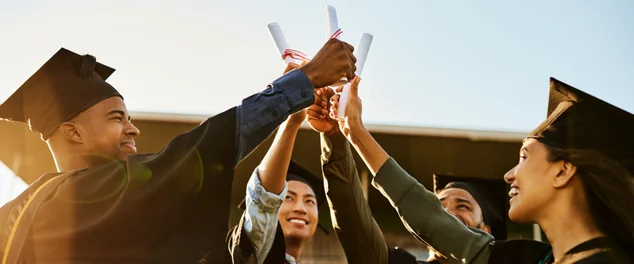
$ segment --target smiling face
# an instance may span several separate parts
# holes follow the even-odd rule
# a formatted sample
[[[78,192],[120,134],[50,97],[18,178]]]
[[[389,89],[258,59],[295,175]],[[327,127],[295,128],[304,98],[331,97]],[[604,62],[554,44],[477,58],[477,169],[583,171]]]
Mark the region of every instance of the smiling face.
[[[490,233],[490,228],[484,224],[482,211],[479,205],[472,195],[466,190],[459,188],[448,188],[439,192],[437,196],[445,210],[454,216],[464,224],[469,227],[477,228],[489,233]]]
[[[103,100],[86,110],[73,119],[74,126],[77,132],[81,137],[82,149],[96,159],[111,159],[126,160],[128,156],[137,152],[134,139],[140,132],[132,123],[125,104],[123,100],[119,97],[112,97]]]
[[[292,180],[288,182],[288,191],[285,199],[281,206],[280,211],[279,220],[286,240],[292,239],[299,240],[309,240],[315,233],[318,221],[318,208],[314,192],[310,186],[302,182]]]
[[[533,139],[526,139],[520,151],[519,163],[504,176],[506,182],[511,184],[511,190],[509,191],[510,201],[509,217],[514,221],[520,223],[531,223],[536,221],[539,217],[539,212],[545,210],[554,199],[556,192],[553,183],[560,170],[560,166],[559,162],[551,162],[547,159],[549,154],[545,145]]]

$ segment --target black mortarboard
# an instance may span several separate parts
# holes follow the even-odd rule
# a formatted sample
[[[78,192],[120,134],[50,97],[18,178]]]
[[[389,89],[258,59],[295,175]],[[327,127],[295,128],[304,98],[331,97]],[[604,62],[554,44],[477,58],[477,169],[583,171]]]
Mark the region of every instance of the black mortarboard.
[[[315,194],[318,208],[329,208],[325,205],[326,203],[326,197],[325,193],[323,180],[321,176],[318,176],[312,173],[295,162],[291,161],[289,165],[288,172],[286,177],[286,181],[298,181],[308,185],[312,189]],[[329,212],[321,212],[325,210],[320,210],[318,227],[323,230],[328,235],[330,230],[320,223],[330,217]],[[243,199],[238,206],[241,209],[246,210],[246,203]]]
[[[528,137],[533,138],[545,144],[566,149],[580,149],[596,151],[605,155],[627,168],[630,172],[634,172],[634,125],[634,115],[551,77],[550,82],[550,91],[547,115],[547,119],[534,130]]]
[[[105,81],[115,70],[97,62],[95,57],[90,55],[79,55],[66,49],[62,48],[56,53],[0,106],[0,119],[18,122],[28,123],[32,131],[40,134],[43,140],[47,139],[61,124],[73,118],[83,111],[101,101],[110,97],[117,96],[122,97],[117,90]]]
[[[504,180],[500,179],[481,178],[457,176],[442,174],[434,174],[434,192],[438,194],[441,190],[452,188],[460,188],[470,193],[478,203],[482,211],[485,224],[491,228],[491,231],[496,240],[505,240],[507,236],[506,221],[508,202],[508,186]]]

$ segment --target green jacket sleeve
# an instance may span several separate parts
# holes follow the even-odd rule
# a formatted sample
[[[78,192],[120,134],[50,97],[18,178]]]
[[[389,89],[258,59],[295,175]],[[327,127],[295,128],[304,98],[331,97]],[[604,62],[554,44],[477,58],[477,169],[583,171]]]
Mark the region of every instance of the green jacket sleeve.
[[[445,257],[453,263],[467,263],[482,264],[487,263],[495,239],[489,234],[477,229],[469,228],[463,224],[457,219],[445,211],[437,197],[399,166],[399,164],[390,157],[377,173],[372,183],[390,202],[397,211],[406,228],[420,241],[433,248],[436,252]]]
[[[321,138],[322,158],[322,169],[326,184],[327,197],[331,206],[331,217],[336,234],[344,250],[348,263],[369,263],[384,264],[388,263],[388,249],[382,233],[372,216],[368,203],[364,196],[356,167],[349,143],[343,135],[339,134],[329,137],[322,134]]]

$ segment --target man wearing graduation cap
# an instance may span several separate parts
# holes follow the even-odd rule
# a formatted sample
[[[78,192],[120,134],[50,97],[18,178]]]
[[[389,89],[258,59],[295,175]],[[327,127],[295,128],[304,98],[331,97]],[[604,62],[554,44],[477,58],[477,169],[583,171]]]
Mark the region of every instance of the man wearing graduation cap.
[[[210,118],[194,129],[176,137],[159,153],[137,154],[133,139],[140,133],[132,124],[121,95],[106,80],[115,70],[97,62],[94,56],[77,54],[62,48],[0,106],[0,119],[26,123],[48,143],[59,172],[44,175],[17,198],[0,208],[0,247],[3,263],[67,263],[71,262],[92,263],[223,263],[227,260],[226,238],[231,185],[235,166],[269,135],[289,115],[314,103],[314,87],[327,86],[345,76],[354,77],[352,46],[337,40],[329,40],[310,63],[277,79],[262,92],[244,99],[242,104]]]
[[[444,209],[469,228],[481,230],[492,235],[496,240],[505,240],[507,236],[506,228],[507,190],[507,184],[501,179],[480,178],[457,176],[442,174],[434,174],[434,192],[441,203]],[[427,261],[431,263],[451,263],[444,257],[433,252],[434,253]],[[391,260],[390,263],[400,263]]]
[[[247,197],[240,207],[245,210],[240,222],[232,231],[229,242],[230,250],[235,263],[282,263],[295,264],[299,263],[305,243],[312,239],[318,227],[328,234],[327,229],[319,224],[319,208],[325,204],[326,200],[323,188],[323,184],[318,176],[315,175],[291,160],[286,177],[286,184],[283,190],[279,195],[265,190],[257,176],[257,168],[249,182],[247,188]]]
[[[305,111],[301,111],[292,115],[280,127],[270,148],[260,164],[254,171],[247,185],[246,197],[239,207],[245,210],[240,222],[232,231],[229,238],[229,247],[234,263],[248,263],[252,264],[273,263],[279,264],[284,263],[294,264],[299,263],[304,244],[313,237],[319,222],[319,215],[318,208],[326,202],[321,178],[315,175],[291,160],[295,139],[300,126],[306,115]],[[316,97],[321,95],[318,91]]]
[[[539,223],[552,245],[530,240],[498,241],[486,232],[469,228],[445,211],[436,196],[413,178],[390,157],[363,127],[361,120],[361,106],[355,83],[351,88],[345,116],[344,132],[374,176],[373,184],[391,203],[410,232],[419,240],[431,246],[454,263],[588,263],[634,263],[634,211],[628,210],[634,197],[634,186],[631,181],[634,170],[634,136],[634,115],[627,112],[551,77],[548,118],[527,137],[520,152],[520,162],[504,176],[506,182],[511,184],[509,218],[520,223]],[[339,96],[334,96],[331,114],[336,117]]]
[[[481,178],[457,176],[444,174],[434,174],[434,192],[445,210],[452,215],[469,228],[481,230],[492,235],[497,240],[506,240],[507,236],[506,224],[507,198],[507,184],[501,179]],[[401,263],[415,263],[415,257],[401,248],[390,249],[388,263],[394,264]],[[418,263],[451,263],[449,260],[433,251],[426,262],[419,261]]]
[[[489,233],[498,240],[505,240],[507,236],[506,229],[506,220],[508,185],[501,179],[481,178],[458,176],[443,174],[434,174],[434,191],[446,211],[458,218],[461,222],[470,227],[479,229]]]
[[[447,212],[454,216],[462,223],[470,228],[484,231],[492,235],[498,240],[506,240],[506,222],[503,214],[506,212],[506,185],[504,181],[499,179],[477,178],[456,176],[440,174],[434,174],[434,192]],[[389,248],[389,264],[405,263],[451,263],[448,259],[432,251],[427,261],[416,261],[414,256],[402,248]]]

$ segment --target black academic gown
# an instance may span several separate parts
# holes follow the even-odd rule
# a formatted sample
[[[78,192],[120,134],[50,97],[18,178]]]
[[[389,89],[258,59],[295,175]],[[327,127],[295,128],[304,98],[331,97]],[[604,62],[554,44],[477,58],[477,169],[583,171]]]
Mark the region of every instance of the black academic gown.
[[[550,245],[541,242],[529,240],[510,240],[508,241],[500,241],[496,242],[492,251],[488,262],[493,264],[502,263],[534,264],[552,264],[554,259]],[[621,244],[609,238],[602,237],[590,240],[579,245],[567,252],[567,254],[577,253],[595,249],[603,248],[609,250],[593,254],[576,262],[578,264],[607,264],[634,263],[634,252]]]
[[[227,250],[226,239],[230,206],[230,194],[235,165],[264,140],[291,114],[312,104],[314,100],[312,84],[301,71],[291,71],[262,92],[244,99],[242,104],[210,118],[194,129],[176,137],[159,153],[132,155],[125,161],[115,161],[76,172],[58,185],[43,189],[50,192],[41,203],[24,207],[30,197],[44,197],[35,195],[38,186],[59,174],[46,174],[18,197],[0,209],[0,250],[17,247],[6,242],[12,239],[11,230],[18,230],[17,236],[27,236],[20,253],[20,263],[227,263]],[[16,220],[22,208],[35,215],[31,224]]]
[[[235,143],[236,109],[232,109],[209,119],[198,127],[175,138],[159,153],[130,156],[126,162],[116,161],[77,172],[60,184],[52,195],[40,205],[29,231],[28,237],[22,249],[22,263],[195,263],[201,260],[207,263],[222,263],[215,260],[223,261],[224,238],[229,212],[230,193],[236,157]],[[18,198],[2,209],[13,217],[38,184],[59,174],[47,174]]]
[[[389,248],[388,264],[438,264],[438,262],[436,261],[430,261],[430,262],[418,260],[417,261],[416,257],[407,251],[401,248]]]

